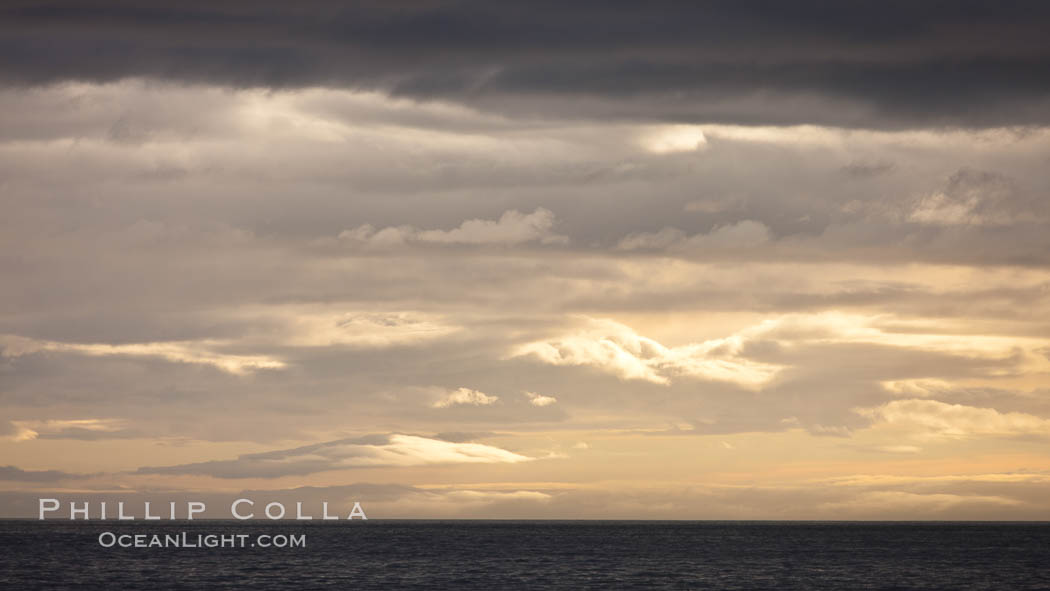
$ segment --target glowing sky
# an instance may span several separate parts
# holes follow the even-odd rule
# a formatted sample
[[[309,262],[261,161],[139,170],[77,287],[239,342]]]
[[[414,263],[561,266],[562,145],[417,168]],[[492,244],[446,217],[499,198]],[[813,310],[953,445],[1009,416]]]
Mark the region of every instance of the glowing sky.
[[[888,3],[882,19],[801,1],[798,14],[732,4],[576,7],[424,2],[408,6],[260,3],[251,8],[192,2],[146,11],[121,3],[14,3],[0,11],[5,37],[0,81],[0,516],[33,516],[39,495],[83,498],[234,498],[245,490],[278,498],[362,503],[370,517],[886,519],[1046,519],[1050,512],[1050,97],[1045,5],[1007,4],[977,14]]]

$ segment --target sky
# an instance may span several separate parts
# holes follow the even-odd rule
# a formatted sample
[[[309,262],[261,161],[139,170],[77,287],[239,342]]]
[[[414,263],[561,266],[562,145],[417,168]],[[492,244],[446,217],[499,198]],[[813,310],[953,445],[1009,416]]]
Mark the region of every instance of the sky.
[[[38,497],[84,500],[213,499],[216,511],[238,496],[362,506],[371,518],[728,519],[1047,519],[1050,514],[1050,163],[1050,5],[1037,2],[529,2],[183,2],[13,1],[0,12],[0,516],[36,516]]]

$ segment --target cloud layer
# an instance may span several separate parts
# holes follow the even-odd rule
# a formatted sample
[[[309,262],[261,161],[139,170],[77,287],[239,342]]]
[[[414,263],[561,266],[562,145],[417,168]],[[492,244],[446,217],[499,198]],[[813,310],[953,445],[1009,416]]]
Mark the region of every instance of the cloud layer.
[[[284,494],[363,494],[386,516],[749,518],[1029,518],[1045,514],[1050,361],[1050,247],[1047,11],[1033,2],[848,5],[828,2],[668,4],[429,2],[400,5],[178,3],[60,2],[7,2],[0,10],[0,205],[0,454],[6,499],[20,507],[36,492],[217,494],[239,488]]]
[[[718,1],[693,4],[538,3],[527,10],[505,2],[426,2],[392,8],[371,3],[350,7],[324,2],[300,5],[265,2],[246,7],[200,2],[144,9],[129,4],[67,1],[46,4],[14,3],[3,9],[6,60],[0,61],[0,72],[9,83],[31,84],[73,79],[97,82],[146,77],[229,86],[293,87],[328,86],[375,89],[417,98],[446,98],[503,112],[763,124],[817,123],[850,126],[885,127],[942,125],[991,126],[1046,123],[1048,88],[1042,76],[1048,57],[1041,40],[1048,16],[1040,3],[1008,2],[985,6],[969,3],[850,5],[819,0],[774,9],[763,3]],[[127,59],[128,47],[135,47],[135,59]]]

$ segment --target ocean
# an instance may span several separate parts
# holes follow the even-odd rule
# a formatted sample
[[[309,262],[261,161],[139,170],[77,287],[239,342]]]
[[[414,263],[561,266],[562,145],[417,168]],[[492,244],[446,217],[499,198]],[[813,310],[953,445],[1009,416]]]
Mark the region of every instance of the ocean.
[[[1050,589],[1050,523],[866,522],[429,521],[375,520],[331,523],[198,521],[188,522],[89,522],[0,520],[0,590],[236,589],[473,589],[491,591],[510,589],[868,589],[1009,590]],[[221,545],[223,536],[238,537],[243,547],[207,547],[208,540]],[[135,534],[145,547],[120,547],[120,543],[135,544]],[[285,543],[285,547],[261,547],[265,544]]]

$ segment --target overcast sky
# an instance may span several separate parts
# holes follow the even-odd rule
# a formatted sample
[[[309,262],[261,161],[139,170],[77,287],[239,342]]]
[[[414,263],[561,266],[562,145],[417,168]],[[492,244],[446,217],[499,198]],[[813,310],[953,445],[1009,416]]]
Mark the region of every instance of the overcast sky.
[[[35,516],[37,497],[234,499],[241,495],[362,504],[370,517],[886,519],[1046,519],[1050,512],[1050,152],[1050,7],[1041,2],[705,2],[362,2],[69,2],[5,2],[0,17],[0,516]]]

